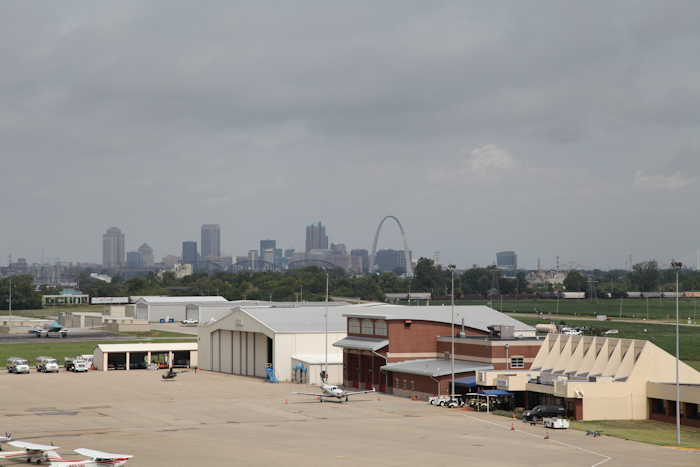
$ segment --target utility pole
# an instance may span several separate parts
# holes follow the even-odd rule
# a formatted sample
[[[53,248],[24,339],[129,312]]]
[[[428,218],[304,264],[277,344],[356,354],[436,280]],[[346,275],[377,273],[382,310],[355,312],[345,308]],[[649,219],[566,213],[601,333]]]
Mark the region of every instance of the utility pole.
[[[9,277],[9,298],[8,302],[9,312],[9,323],[10,329],[11,331],[12,321],[12,282],[11,255],[9,255],[9,265],[8,269]]]
[[[451,340],[452,344],[451,353],[452,377],[451,395],[450,400],[453,400],[455,392],[455,377],[454,354],[455,350],[454,349],[455,344],[454,337],[454,286],[454,271],[456,267],[454,264],[451,264],[447,267],[451,270],[452,276],[451,304],[451,312],[452,316],[451,321],[452,336]]]
[[[681,445],[680,434],[680,408],[679,385],[679,305],[678,292],[679,288],[678,283],[678,272],[683,263],[672,261],[672,266],[676,271],[676,421],[677,441],[677,445]]]

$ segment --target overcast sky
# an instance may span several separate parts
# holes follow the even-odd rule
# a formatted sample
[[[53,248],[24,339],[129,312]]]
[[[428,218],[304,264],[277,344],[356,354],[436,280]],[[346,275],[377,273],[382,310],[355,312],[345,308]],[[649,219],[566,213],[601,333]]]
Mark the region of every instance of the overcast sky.
[[[603,269],[625,267],[626,260],[694,261],[700,241],[700,1],[569,2],[266,2],[168,2],[0,1],[0,264],[10,255],[37,262],[46,257],[77,262],[102,262],[102,234],[115,225],[125,234],[127,252],[149,243],[158,262],[166,254],[180,255],[183,240],[200,241],[201,224],[220,223],[222,253],[243,255],[266,238],[277,239],[278,247],[304,249],[306,224],[323,221],[330,241],[370,250],[378,224],[387,214],[399,217],[414,257],[440,255],[443,263],[491,265],[497,251],[516,250],[520,268],[555,267],[557,258]],[[398,227],[387,220],[380,235],[379,248],[403,248]]]

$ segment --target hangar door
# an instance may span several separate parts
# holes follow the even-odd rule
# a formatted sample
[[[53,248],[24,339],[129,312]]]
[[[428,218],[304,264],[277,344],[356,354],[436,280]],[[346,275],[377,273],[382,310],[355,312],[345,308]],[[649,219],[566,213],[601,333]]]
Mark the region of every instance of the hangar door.
[[[137,307],[137,319],[147,320],[148,318],[148,308],[144,307]]]
[[[186,311],[186,319],[191,319],[199,321],[199,309],[197,308],[187,308]]]
[[[266,364],[272,362],[272,339],[261,333],[226,330],[218,330],[212,333],[212,356],[213,370],[226,373],[262,377],[266,377]]]

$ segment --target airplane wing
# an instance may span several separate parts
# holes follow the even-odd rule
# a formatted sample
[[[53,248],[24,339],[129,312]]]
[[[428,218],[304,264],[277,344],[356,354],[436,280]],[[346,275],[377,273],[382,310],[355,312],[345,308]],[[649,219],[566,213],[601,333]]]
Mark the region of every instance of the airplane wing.
[[[302,395],[318,396],[323,397],[336,397],[338,396],[329,395],[321,393],[310,393],[296,392],[292,391],[293,394]]]
[[[64,327],[58,332],[62,332],[75,331],[89,329],[102,328],[106,327],[106,325],[103,325],[99,326],[80,327],[72,328],[68,328]]]
[[[84,448],[75,449],[75,452],[81,455],[92,458],[103,459],[125,459],[132,458],[134,455],[118,454],[108,453]]]
[[[28,451],[51,451],[59,449],[61,447],[50,445],[43,445],[31,443],[20,441],[12,441],[7,444],[17,447],[21,449],[25,449]]]
[[[359,394],[372,393],[377,392],[373,389],[371,390],[367,390],[354,392],[348,393],[349,392],[344,393],[344,396],[355,395]]]

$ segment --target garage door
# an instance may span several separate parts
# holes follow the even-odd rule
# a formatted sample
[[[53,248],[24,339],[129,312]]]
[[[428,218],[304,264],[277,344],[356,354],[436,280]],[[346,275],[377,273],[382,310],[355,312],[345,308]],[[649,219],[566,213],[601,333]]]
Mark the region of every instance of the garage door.
[[[137,319],[141,319],[146,320],[148,319],[147,313],[148,315],[148,309],[146,308],[137,308]]]
[[[195,308],[190,309],[189,307],[187,310],[186,308],[186,319],[191,319],[199,321],[199,310]]]

